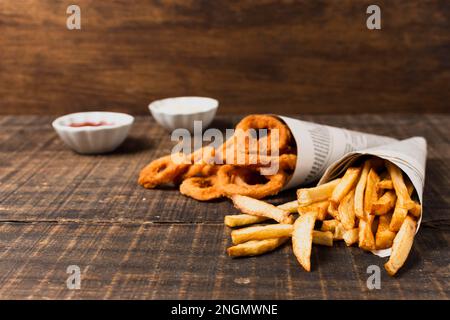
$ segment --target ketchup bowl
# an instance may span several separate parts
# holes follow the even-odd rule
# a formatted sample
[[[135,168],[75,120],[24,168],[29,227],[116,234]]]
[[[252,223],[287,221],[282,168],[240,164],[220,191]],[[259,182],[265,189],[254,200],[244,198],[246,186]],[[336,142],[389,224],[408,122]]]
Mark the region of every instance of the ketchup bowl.
[[[134,121],[134,117],[125,113],[107,112],[81,112],[66,115],[58,118],[51,123],[53,127],[65,144],[75,151],[81,154],[98,154],[110,152],[116,149],[125,140]]]

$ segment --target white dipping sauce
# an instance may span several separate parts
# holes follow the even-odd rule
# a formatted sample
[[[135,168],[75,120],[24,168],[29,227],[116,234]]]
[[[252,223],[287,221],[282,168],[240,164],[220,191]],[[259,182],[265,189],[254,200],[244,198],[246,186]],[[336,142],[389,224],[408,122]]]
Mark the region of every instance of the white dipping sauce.
[[[217,107],[217,100],[209,98],[197,97],[182,97],[178,98],[170,98],[157,101],[153,102],[153,108],[160,112],[171,115],[201,113],[209,111],[212,109]]]

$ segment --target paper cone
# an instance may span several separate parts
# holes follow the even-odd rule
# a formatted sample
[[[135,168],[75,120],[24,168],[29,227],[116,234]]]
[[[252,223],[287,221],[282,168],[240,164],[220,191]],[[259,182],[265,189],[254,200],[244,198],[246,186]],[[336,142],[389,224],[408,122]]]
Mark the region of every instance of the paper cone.
[[[335,161],[339,159],[350,152],[388,144],[398,140],[389,137],[364,133],[340,128],[323,125],[282,116],[277,116],[284,121],[289,128],[296,142],[298,155],[296,167],[290,180],[284,189],[288,189],[320,179],[327,168]]]
[[[361,157],[368,155],[376,156],[389,161],[398,166],[411,181],[417,193],[421,207],[423,202],[423,191],[425,180],[425,170],[427,151],[427,145],[426,140],[422,137],[415,137],[380,146],[358,151],[350,152],[330,165],[317,185],[325,183],[339,176],[350,166]],[[381,257],[386,257],[391,255],[391,249],[371,251],[375,254]],[[420,226],[422,219],[421,215],[417,225],[416,234]]]

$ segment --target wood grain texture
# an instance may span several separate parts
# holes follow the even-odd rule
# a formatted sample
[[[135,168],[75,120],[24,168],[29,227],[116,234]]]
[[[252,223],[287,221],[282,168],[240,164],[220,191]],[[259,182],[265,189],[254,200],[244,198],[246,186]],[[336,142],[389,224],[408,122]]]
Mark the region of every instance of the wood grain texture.
[[[382,10],[382,30],[370,31],[366,28],[366,7],[374,2],[367,0],[318,1],[272,0],[257,1],[193,0],[152,1],[148,0],[76,1],[82,11],[82,31],[70,31],[65,28],[67,2],[48,0],[0,1],[0,114],[58,114],[86,110],[112,110],[146,114],[149,101],[169,96],[190,95],[212,96],[220,100],[222,113],[261,112],[299,113],[400,112],[448,112],[450,74],[448,60],[450,51],[449,20],[450,2],[443,0],[420,0],[376,1]]]
[[[49,299],[53,298],[70,299],[227,299],[402,299],[410,298],[423,299],[448,299],[450,295],[448,279],[450,275],[448,248],[450,241],[449,233],[439,229],[423,228],[418,235],[408,261],[396,278],[391,278],[382,270],[381,290],[368,290],[366,284],[368,275],[366,270],[369,265],[377,265],[383,268],[384,260],[356,248],[348,248],[341,241],[332,248],[314,246],[312,253],[312,273],[305,273],[294,258],[289,242],[277,251],[259,257],[239,259],[230,259],[223,250],[230,245],[229,230],[221,224],[165,224],[159,223],[144,225],[118,224],[108,225],[69,223],[32,223],[28,224],[0,223],[0,298]],[[70,265],[78,265],[81,270],[81,290],[69,290],[66,286],[66,268]]]
[[[264,256],[245,259],[232,259],[226,256],[225,250],[230,244],[230,230],[223,225],[224,214],[237,212],[228,201],[200,203],[179,194],[177,190],[145,190],[136,184],[138,170],[149,161],[170,151],[169,135],[154,123],[150,117],[138,117],[128,139],[116,152],[102,156],[80,156],[67,149],[50,127],[51,117],[25,116],[0,116],[0,298],[123,299],[293,299],[307,298],[328,299],[449,299],[450,264],[449,255],[450,164],[449,115],[408,115],[367,115],[303,116],[302,119],[402,138],[414,135],[424,135],[428,141],[427,173],[424,200],[424,219],[407,263],[396,278],[390,278],[382,270],[382,289],[369,291],[366,286],[366,267],[374,264],[382,267],[384,260],[355,248],[348,248],[342,243],[335,244],[335,248],[314,247],[312,254],[312,273],[305,273],[297,263],[289,245]],[[73,264],[80,266],[82,274],[82,290],[68,290],[66,286],[66,267]],[[219,116],[213,125],[220,128],[230,127],[241,118]],[[288,191],[269,200],[276,204],[295,199],[295,191]]]

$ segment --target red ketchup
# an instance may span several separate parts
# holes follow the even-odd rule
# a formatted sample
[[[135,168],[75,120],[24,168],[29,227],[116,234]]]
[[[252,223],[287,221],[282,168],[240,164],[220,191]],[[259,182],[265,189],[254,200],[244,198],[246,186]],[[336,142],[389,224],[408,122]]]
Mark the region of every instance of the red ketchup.
[[[95,127],[109,125],[113,125],[110,123],[108,123],[104,121],[97,122],[93,122],[85,121],[87,122],[76,123],[72,123],[68,125],[71,127],[76,127],[74,128],[83,127]]]

